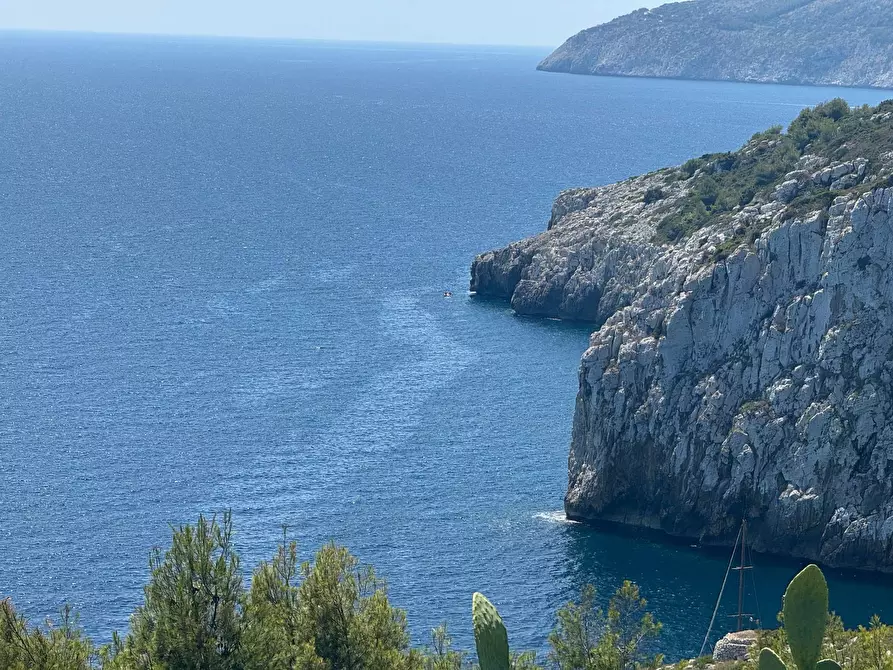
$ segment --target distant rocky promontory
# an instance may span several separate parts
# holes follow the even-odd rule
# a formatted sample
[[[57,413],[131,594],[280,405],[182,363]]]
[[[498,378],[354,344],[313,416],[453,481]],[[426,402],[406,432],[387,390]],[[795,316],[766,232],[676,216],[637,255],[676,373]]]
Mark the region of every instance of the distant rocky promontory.
[[[893,101],[854,109],[838,99],[800,114],[785,133],[778,127],[756,135],[737,152],[708,155],[613,185],[566,191],[557,198],[547,232],[479,256],[471,268],[472,291],[509,300],[517,313],[594,322],[595,331],[582,360],[570,453],[566,513],[577,521],[604,520],[647,527],[717,545],[732,544],[744,517],[755,549],[815,560],[834,566],[893,572]]]
[[[797,84],[893,88],[893,0],[694,0],[663,5],[653,10],[642,9],[574,35],[539,65],[540,70],[581,74],[634,76]]]

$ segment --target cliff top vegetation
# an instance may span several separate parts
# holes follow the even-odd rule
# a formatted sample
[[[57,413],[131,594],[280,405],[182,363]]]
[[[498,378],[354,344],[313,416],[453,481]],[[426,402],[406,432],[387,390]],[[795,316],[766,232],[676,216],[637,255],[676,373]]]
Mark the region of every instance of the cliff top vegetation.
[[[688,194],[682,201],[671,206],[658,226],[657,241],[676,242],[709,225],[729,219],[744,208],[763,206],[773,202],[780,203],[790,217],[826,208],[838,197],[864,193],[873,188],[893,185],[893,100],[884,101],[876,107],[866,106],[852,108],[843,100],[839,98],[802,111],[785,132],[778,126],[754,135],[745,146],[734,152],[707,154],[688,161],[680,167],[666,171],[666,181],[684,181]],[[761,230],[745,228],[736,237],[757,238]]]

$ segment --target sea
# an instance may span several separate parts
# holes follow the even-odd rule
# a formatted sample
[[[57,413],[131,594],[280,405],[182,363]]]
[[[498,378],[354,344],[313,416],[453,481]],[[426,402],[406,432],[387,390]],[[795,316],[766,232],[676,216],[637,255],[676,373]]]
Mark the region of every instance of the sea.
[[[840,95],[853,104],[876,103],[893,94],[884,91],[548,74],[534,69],[549,49],[0,32],[0,592],[38,623],[68,602],[78,610],[85,630],[101,642],[128,628],[129,613],[141,602],[151,548],[167,546],[174,526],[231,510],[246,578],[257,561],[273,556],[284,525],[305,559],[329,539],[344,544],[388,581],[392,602],[406,610],[414,644],[425,645],[434,626],[446,622],[458,647],[473,648],[469,609],[473,591],[485,592],[504,615],[513,648],[545,650],[556,609],[592,582],[603,604],[624,579],[635,580],[663,628],[659,647],[670,660],[698,654],[714,608],[730,555],[646,534],[568,524],[561,512],[579,363],[591,330],[585,325],[517,317],[506,304],[468,295],[469,265],[476,254],[544,230],[553,198],[565,188],[604,184],[714,151],[732,150],[766,127],[789,123],[802,108]],[[830,571],[831,606],[850,625],[865,624],[874,612],[893,619],[893,587],[888,579]],[[774,624],[784,586],[801,564],[756,556],[745,586],[746,623]],[[715,634],[734,628],[738,586],[733,577],[716,619]]]

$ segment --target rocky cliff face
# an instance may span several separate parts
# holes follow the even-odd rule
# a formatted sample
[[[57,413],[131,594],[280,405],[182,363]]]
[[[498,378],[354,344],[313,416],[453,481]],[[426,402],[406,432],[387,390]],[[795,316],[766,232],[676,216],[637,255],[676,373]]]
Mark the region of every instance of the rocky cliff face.
[[[696,0],[664,5],[652,10],[640,10],[573,36],[539,65],[541,70],[582,74],[617,75],[853,86],[893,87],[893,0]]]
[[[573,520],[607,520],[650,527],[720,545],[733,542],[742,518],[747,516],[756,549],[818,560],[829,565],[893,572],[893,178],[893,152],[881,147],[869,156],[839,157],[844,151],[814,142],[790,157],[790,169],[759,189],[750,202],[710,213],[672,242],[666,238],[667,225],[712,181],[746,170],[748,165],[784,149],[789,136],[758,136],[738,153],[705,158],[695,167],[673,168],[611,186],[563,192],[556,202],[547,232],[477,258],[472,268],[472,291],[509,298],[516,312],[595,321],[597,328],[582,359],[570,457],[566,511]],[[893,115],[863,110],[861,123],[872,123],[893,141]]]

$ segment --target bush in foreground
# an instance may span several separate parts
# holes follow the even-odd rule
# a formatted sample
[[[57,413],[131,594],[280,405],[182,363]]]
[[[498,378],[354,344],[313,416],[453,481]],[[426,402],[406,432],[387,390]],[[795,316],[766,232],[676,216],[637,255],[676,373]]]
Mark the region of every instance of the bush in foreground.
[[[150,555],[150,580],[144,589],[144,600],[131,617],[130,631],[123,637],[114,634],[112,643],[98,648],[86,637],[70,608],[64,608],[58,623],[32,627],[7,599],[0,602],[0,670],[470,670],[476,668],[465,651],[455,649],[444,625],[433,630],[427,647],[412,648],[405,612],[390,605],[386,583],[343,548],[329,543],[317,552],[312,562],[298,563],[296,544],[284,535],[273,558],[257,566],[246,589],[238,553],[234,548],[231,516],[227,514],[174,529],[170,549]],[[474,618],[475,634],[488,636],[483,644],[494,653],[479,654],[484,670],[634,670],[659,667],[663,657],[654,648],[662,626],[649,613],[636,585],[626,581],[615,593],[604,611],[598,607],[594,588],[585,586],[579,599],[560,608],[549,640],[550,652],[541,665],[534,652],[509,652],[510,636],[496,610],[480,593],[475,596],[475,610],[487,616]],[[759,646],[769,649],[759,669],[756,656],[741,670],[773,670],[770,666],[814,670],[850,670],[893,670],[893,630],[874,618],[870,627],[845,632],[838,618],[827,614],[827,588],[820,571],[813,566],[793,582],[787,593],[803,593],[785,599],[785,625],[801,633],[799,642],[785,628],[761,633]],[[796,659],[808,665],[818,659],[816,630],[825,625],[821,655],[831,660],[804,669]],[[794,623],[809,620],[804,628]]]
[[[227,514],[220,519],[200,517],[197,523],[174,529],[170,548],[150,555],[150,581],[144,588],[144,601],[131,616],[130,631],[123,637],[114,634],[112,643],[98,648],[84,635],[69,607],[63,610],[60,624],[31,627],[8,600],[0,601],[0,670],[315,670],[470,670],[479,667],[469,661],[469,653],[454,649],[445,625],[434,629],[427,648],[412,648],[405,612],[390,605],[386,583],[342,547],[327,543],[316,554],[313,561],[299,564],[296,544],[284,534],[273,559],[258,564],[246,590],[239,555],[234,547],[231,515]],[[631,670],[644,662],[654,666],[658,657],[643,656],[643,646],[659,632],[660,624],[654,623],[634,585],[627,581],[612,599],[606,614],[596,607],[594,589],[587,587],[579,603],[570,603],[558,612],[558,624],[550,638],[552,649],[547,666],[561,670]],[[506,646],[502,670],[541,670],[534,652],[509,653]]]

